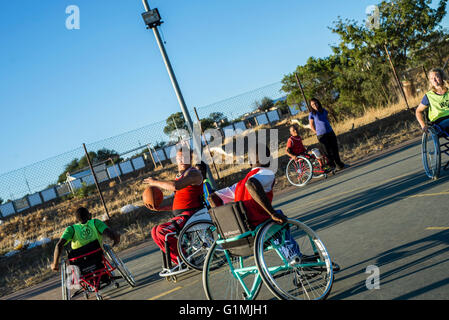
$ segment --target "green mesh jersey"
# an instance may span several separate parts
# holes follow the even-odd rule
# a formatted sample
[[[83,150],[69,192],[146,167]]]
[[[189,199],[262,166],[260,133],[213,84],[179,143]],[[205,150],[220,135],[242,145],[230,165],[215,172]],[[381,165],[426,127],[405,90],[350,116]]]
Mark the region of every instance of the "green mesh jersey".
[[[441,118],[449,116],[449,91],[448,91],[443,95],[439,95],[431,91],[426,94],[430,104],[428,115],[429,121],[433,122]]]
[[[105,229],[109,228],[105,223],[100,220],[96,219],[91,219],[85,224],[77,224],[67,227],[64,232],[61,238],[66,240],[67,242],[71,242],[72,249],[77,249],[95,240],[99,241],[100,245],[102,245],[102,235]]]

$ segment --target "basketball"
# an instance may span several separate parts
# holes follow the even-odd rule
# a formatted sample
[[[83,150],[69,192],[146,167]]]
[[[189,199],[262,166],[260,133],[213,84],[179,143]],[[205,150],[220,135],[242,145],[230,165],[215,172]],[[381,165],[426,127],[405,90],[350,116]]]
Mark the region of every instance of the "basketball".
[[[150,186],[145,188],[142,195],[142,199],[146,207],[151,210],[157,210],[162,202],[164,197],[162,192],[159,188],[152,186]]]

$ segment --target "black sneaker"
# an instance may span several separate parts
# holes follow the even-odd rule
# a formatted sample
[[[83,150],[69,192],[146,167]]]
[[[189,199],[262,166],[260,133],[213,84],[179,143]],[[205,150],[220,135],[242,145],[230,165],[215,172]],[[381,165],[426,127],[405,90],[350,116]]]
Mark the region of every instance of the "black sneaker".
[[[345,169],[349,167],[349,165],[345,164],[342,166],[337,166],[337,171],[340,171]]]

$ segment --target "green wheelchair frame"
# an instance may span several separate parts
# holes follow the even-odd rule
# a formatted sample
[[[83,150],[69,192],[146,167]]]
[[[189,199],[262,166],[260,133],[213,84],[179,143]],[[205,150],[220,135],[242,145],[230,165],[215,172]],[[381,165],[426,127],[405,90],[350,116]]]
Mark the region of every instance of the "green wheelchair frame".
[[[315,299],[320,300],[326,298],[331,290],[334,278],[333,267],[330,257],[324,245],[314,231],[299,221],[289,219],[287,223],[282,225],[277,224],[272,221],[268,221],[260,225],[256,229],[226,240],[219,236],[210,249],[204,263],[203,272],[203,285],[207,298],[211,300],[216,299],[239,299],[252,300],[256,298],[264,282],[273,295],[279,299]],[[307,240],[303,244],[309,243],[308,255],[297,256],[294,260],[287,259],[282,251],[285,247],[287,235],[292,229],[302,232]],[[234,256],[227,250],[222,248],[222,244],[228,244],[247,237],[254,237],[254,255],[255,265],[245,266],[245,262],[252,260],[248,257]],[[240,288],[224,288],[220,284],[217,289],[213,288],[212,274],[220,267],[226,268],[226,263],[230,268],[223,273],[231,276],[231,280],[224,283],[237,282]],[[319,292],[308,281],[318,277],[325,279],[324,284],[318,286]],[[263,255],[271,251],[276,260],[274,265],[269,264]],[[255,277],[249,286],[244,280],[251,275]],[[225,296],[218,296],[216,291],[220,291],[225,289]],[[287,276],[290,280],[280,282],[282,276]],[[214,258],[219,260],[216,267],[212,262]],[[306,275],[314,275],[307,280]],[[303,246],[299,245],[302,254]]]

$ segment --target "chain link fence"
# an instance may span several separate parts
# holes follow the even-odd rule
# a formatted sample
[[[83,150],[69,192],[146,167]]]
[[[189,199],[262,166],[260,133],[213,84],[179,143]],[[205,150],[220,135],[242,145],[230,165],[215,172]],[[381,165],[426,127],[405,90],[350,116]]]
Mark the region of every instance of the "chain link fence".
[[[67,196],[95,183],[90,169],[87,165],[82,169],[67,170],[71,163],[81,162],[86,159],[85,149],[81,146],[76,149],[36,163],[20,169],[5,173],[0,175],[0,197],[3,201],[0,205],[0,218],[4,218],[18,214],[32,211],[58,201],[64,201]],[[170,141],[170,137],[164,133],[164,129],[167,125],[167,121],[161,121],[132,131],[93,143],[86,144],[86,148],[90,155],[97,156],[102,152],[103,156],[93,161],[94,172],[99,183],[115,180],[123,181],[142,173],[149,172],[170,162],[174,155],[176,141]],[[276,83],[206,106],[190,111],[193,116],[195,110],[201,120],[207,118],[213,113],[220,113],[225,122],[216,123],[215,127],[220,129],[224,138],[231,137],[255,126],[276,123],[286,116],[294,115],[299,112],[295,105],[281,110],[273,106],[278,100],[285,100],[285,93],[281,91],[282,82]],[[257,108],[263,99],[270,101],[268,110],[261,110]]]
[[[87,165],[83,168],[66,172],[71,163],[87,157],[82,146],[76,149],[29,166],[0,175],[0,211],[0,219],[6,217],[44,207],[49,203],[63,200],[69,195],[95,183],[90,169]],[[97,156],[102,152],[107,155],[94,160],[94,170],[99,183],[115,180],[121,182],[143,173],[147,173],[172,161],[177,141],[171,141],[171,137],[164,133],[164,128],[173,120],[168,119],[126,133],[85,145],[89,153],[94,152]],[[304,102],[298,102],[302,105],[286,105],[286,93],[282,91],[283,82],[277,82],[258,89],[212,104],[190,110],[194,122],[208,120],[213,123],[210,128],[219,129],[223,138],[230,138],[261,125],[271,125],[306,110]],[[407,99],[424,94],[428,89],[427,70],[423,65],[405,70],[398,70],[398,76]],[[391,76],[394,94],[398,100],[403,96]],[[313,85],[306,82],[301,85],[305,87]]]

